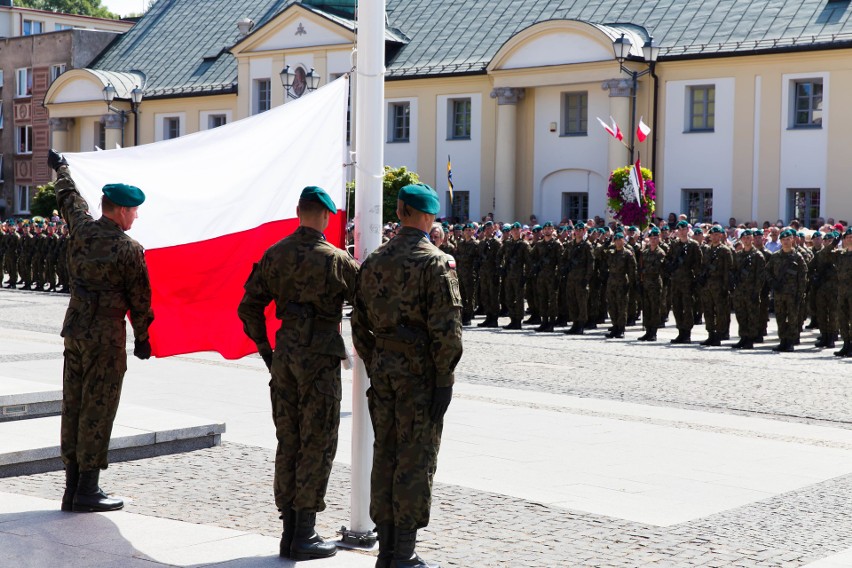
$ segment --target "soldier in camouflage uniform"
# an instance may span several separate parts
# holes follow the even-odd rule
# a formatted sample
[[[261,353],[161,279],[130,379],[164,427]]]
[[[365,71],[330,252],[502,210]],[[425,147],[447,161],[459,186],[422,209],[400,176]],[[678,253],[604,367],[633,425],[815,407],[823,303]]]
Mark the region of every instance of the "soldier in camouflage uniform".
[[[656,227],[652,227],[649,232],[648,243],[643,249],[639,261],[638,273],[641,286],[643,307],[642,314],[645,334],[639,337],[639,341],[656,341],[657,332],[662,322],[662,307],[664,299],[663,292],[663,279],[666,253],[660,245],[661,231]]]
[[[271,372],[270,390],[277,441],[274,483],[276,505],[284,522],[279,555],[297,560],[329,557],[336,553],[335,545],[324,541],[315,531],[316,514],[326,508],[324,498],[337,446],[341,394],[341,360],[346,358],[345,346],[339,331],[344,300],[353,301],[358,264],[345,252],[328,243],[323,234],[337,208],[324,189],[311,186],[302,191],[297,209],[300,225],[294,233],[269,248],[253,269],[245,285],[245,293],[237,310],[246,333],[257,345],[259,353]],[[274,300],[281,326],[276,335],[274,353],[267,336],[265,309]]]
[[[702,293],[702,302],[708,338],[700,344],[704,346],[720,346],[723,338],[727,333],[730,317],[730,278],[733,265],[733,257],[731,249],[722,242],[725,235],[724,228],[715,224],[710,230],[710,238],[711,242],[704,251],[702,269],[699,277]]]
[[[538,244],[532,254],[532,259],[537,281],[536,296],[539,303],[539,311],[542,318],[542,324],[534,331],[541,332],[553,332],[556,319],[558,315],[558,302],[559,266],[562,255],[562,245],[555,236],[553,222],[546,222],[542,228],[542,239]]]
[[[697,273],[701,267],[701,254],[698,243],[689,238],[689,229],[686,221],[678,221],[677,226],[677,239],[671,246],[667,255],[666,268],[671,280],[672,306],[678,330],[678,336],[670,342],[676,344],[689,344],[691,340],[691,330],[694,324],[694,301],[695,279]]]
[[[31,289],[33,280],[31,261],[35,242],[29,222],[25,222],[22,228],[21,237],[19,241],[17,252],[17,264],[19,276],[23,284],[23,288],[27,290]]]
[[[525,293],[530,316],[523,324],[532,325],[540,325],[542,321],[540,313],[540,302],[538,297],[537,274],[537,269],[532,263],[532,259],[536,249],[541,242],[541,235],[542,227],[539,225],[534,225],[531,229],[533,239],[531,243],[530,260],[526,276]]]
[[[842,246],[832,251],[833,264],[836,269],[838,294],[836,300],[840,336],[844,342],[841,349],[833,354],[842,357],[852,357],[852,227],[845,229],[842,240]]]
[[[754,343],[763,343],[764,338],[767,334],[768,323],[769,319],[770,293],[770,284],[768,278],[765,278],[763,288],[760,293],[759,323],[760,331],[759,335],[755,338]],[[772,253],[765,248],[764,233],[762,229],[753,230],[754,246],[759,253],[763,255],[765,263],[767,266]]]
[[[636,324],[639,318],[641,310],[641,292],[638,285],[640,279],[636,278],[636,286],[631,286],[628,292],[628,308],[627,325],[632,326]],[[634,255],[638,266],[640,262],[641,251],[641,242],[637,239],[641,238],[641,234],[636,226],[630,226],[626,229],[625,238],[625,247],[629,249]]]
[[[590,287],[590,296],[592,297],[590,303],[589,324],[588,322],[585,329],[595,329],[598,323],[603,323],[606,318],[607,309],[606,294],[607,272],[608,268],[605,258],[605,252],[608,247],[608,242],[606,242],[606,232],[604,228],[597,228],[596,231],[597,236],[593,243],[594,247],[593,252],[595,272],[595,276]]]
[[[429,524],[432,482],[436,467],[444,415],[451,401],[455,368],[462,354],[461,300],[453,260],[431,246],[423,235],[441,206],[437,195],[428,185],[405,186],[400,190],[397,211],[403,227],[396,238],[371,254],[364,262],[359,273],[356,300],[352,323],[353,341],[366,366],[371,382],[368,392],[369,408],[375,435],[370,512],[379,536],[379,555],[376,567],[425,568],[432,567],[415,553],[416,532]]]
[[[800,334],[799,305],[803,301],[807,275],[807,266],[805,261],[802,257],[793,247],[793,240],[796,232],[791,229],[785,229],[780,236],[782,248],[770,257],[767,267],[767,277],[771,284],[775,301],[775,313],[780,343],[772,351],[783,352],[792,352]]]
[[[506,289],[506,297],[509,314],[511,320],[509,325],[502,327],[507,330],[521,330],[524,311],[524,289],[527,271],[530,261],[531,250],[529,245],[521,236],[521,224],[517,221],[511,226],[511,239],[504,243],[502,250],[502,274]]]
[[[7,245],[5,256],[5,270],[9,277],[6,287],[14,289],[17,288],[17,283],[19,278],[18,265],[18,254],[20,246],[21,235],[14,224],[10,224],[10,229],[5,238]]]
[[[462,317],[463,325],[470,325],[475,310],[475,293],[477,281],[477,274],[479,259],[479,242],[474,239],[474,226],[468,222],[464,227],[461,239],[457,241],[455,258],[457,263],[457,268],[463,305]]]
[[[90,207],[77,190],[64,158],[51,149],[47,164],[59,174],[55,185],[58,204],[71,233],[68,250],[72,291],[61,334],[64,339],[63,395],[61,429],[61,455],[66,467],[66,489],[61,509],[85,512],[117,510],[123,507],[122,500],[109,498],[98,486],[99,471],[108,467],[108,446],[126,369],[126,339],[125,316],[129,312],[135,338],[134,355],[145,360],[151,355],[148,329],[154,317],[151,308],[151,293],[143,247],[125,233],[133,224],[145,195],[137,188],[123,184],[104,185],[101,206],[103,216],[95,221],[89,213]]]
[[[58,282],[60,287],[59,291],[63,293],[69,293],[70,289],[68,281],[67,256],[68,230],[68,225],[62,222],[57,247],[57,262],[57,274]]]
[[[740,340],[731,347],[735,349],[752,349],[761,329],[760,314],[760,296],[765,280],[765,260],[762,254],[753,247],[753,231],[746,229],[740,236],[743,248],[734,255],[734,269],[731,277],[734,282],[733,302],[739,329]]]
[[[500,276],[499,270],[501,241],[494,237],[494,227],[493,222],[489,221],[484,224],[484,232],[482,241],[480,245],[480,266],[479,270],[480,296],[480,301],[485,311],[486,319],[476,327],[499,327],[498,319],[500,308],[499,302]]]
[[[629,289],[635,286],[636,272],[636,260],[631,250],[625,246],[625,238],[623,233],[617,231],[613,238],[614,248],[607,250],[605,256],[608,267],[607,294],[607,303],[609,310],[612,327],[605,337],[610,338],[623,338],[628,314]]]
[[[579,222],[573,226],[573,240],[564,248],[561,271],[565,274],[565,288],[569,311],[569,318],[572,322],[572,327],[564,333],[571,335],[578,335],[583,333],[586,324],[589,320],[589,286],[595,271],[593,246],[586,238],[586,227],[583,222]]]
[[[815,302],[814,314],[820,333],[815,343],[816,347],[834,348],[838,333],[837,313],[838,281],[836,268],[833,261],[834,257],[833,252],[839,241],[839,233],[830,232],[825,235],[823,247],[816,253],[813,265],[812,292]]]
[[[34,239],[32,254],[30,260],[30,268],[32,276],[34,289],[43,292],[45,281],[46,256],[49,243],[42,223],[35,223],[34,228],[33,241]]]

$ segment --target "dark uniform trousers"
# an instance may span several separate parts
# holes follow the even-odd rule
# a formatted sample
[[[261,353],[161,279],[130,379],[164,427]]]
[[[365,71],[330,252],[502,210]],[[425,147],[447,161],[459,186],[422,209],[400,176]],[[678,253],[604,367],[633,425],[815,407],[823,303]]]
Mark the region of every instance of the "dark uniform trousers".
[[[568,305],[568,311],[570,320],[574,322],[584,323],[589,322],[588,312],[589,304],[589,285],[580,278],[573,278],[569,275],[566,282],[566,297]]]
[[[729,293],[722,283],[716,280],[707,283],[701,293],[703,310],[705,319],[705,328],[710,333],[727,333],[729,328],[730,320],[730,314]]]
[[[676,321],[677,329],[684,331],[690,331],[694,324],[694,296],[692,283],[690,280],[674,279],[671,282],[671,291],[672,311]]]
[[[820,331],[823,335],[832,336],[837,333],[838,329],[837,315],[838,289],[836,283],[824,283],[816,289],[814,293],[817,319]]]
[[[496,272],[489,270],[481,270],[480,275],[480,303],[484,309],[487,316],[498,316],[500,309],[499,299],[500,279]]]
[[[524,300],[525,280],[521,270],[517,270],[509,273],[503,280],[505,286],[506,304],[509,315],[512,319],[522,319],[524,314]]]
[[[762,330],[762,323],[760,314],[759,297],[759,292],[744,286],[736,289],[733,296],[733,301],[735,313],[739,328],[739,336],[742,338],[749,338],[753,339],[759,336]]]
[[[114,419],[118,408],[124,375],[126,371],[126,347],[122,345],[110,345],[88,340],[65,337],[64,343],[63,394],[61,425],[61,456],[65,464],[77,463],[81,471],[87,471],[107,468],[109,443]]]
[[[659,276],[653,277],[646,276],[642,288],[642,298],[643,306],[642,315],[644,327],[656,329],[660,327],[663,315],[664,296],[664,292],[662,280]]]
[[[839,329],[840,335],[844,342],[852,342],[852,290],[846,286],[840,286],[837,297],[837,311],[839,323]],[[777,307],[777,298],[776,305]]]
[[[370,515],[377,525],[389,524],[403,530],[416,530],[427,526],[430,518],[432,487],[444,421],[436,423],[431,420],[429,411],[434,385],[432,380],[425,380],[423,375],[388,375],[374,372],[371,376],[371,386],[367,391],[370,415],[375,435],[373,467],[371,477],[371,494]],[[377,351],[375,358],[380,359],[385,355]]]
[[[291,506],[295,510],[323,511],[326,507],[324,498],[337,447],[341,394],[341,360],[338,356],[307,352],[299,349],[278,348],[274,351],[271,372],[270,391],[278,444],[276,449],[274,487],[275,500],[279,511]],[[277,345],[295,345],[297,341],[289,342],[292,338],[276,340]]]

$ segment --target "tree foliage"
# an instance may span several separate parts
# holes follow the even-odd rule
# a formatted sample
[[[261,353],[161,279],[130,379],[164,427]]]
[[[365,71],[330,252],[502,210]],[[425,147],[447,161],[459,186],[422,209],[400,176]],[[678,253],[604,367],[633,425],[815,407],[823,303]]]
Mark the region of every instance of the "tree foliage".
[[[117,15],[112,13],[102,4],[101,0],[14,0],[14,4],[18,6],[69,14],[90,16],[104,18],[118,19]]]
[[[54,210],[58,210],[58,204],[56,199],[55,186],[55,182],[50,182],[46,184],[38,187],[30,205],[30,214],[33,216],[41,216],[50,219]]]
[[[396,213],[397,198],[400,189],[407,185],[420,183],[420,179],[417,173],[410,171],[404,166],[397,168],[393,168],[385,165],[383,183],[382,212],[383,223],[398,220]],[[354,214],[355,192],[355,182],[348,182],[346,188],[348,217],[351,218]]]

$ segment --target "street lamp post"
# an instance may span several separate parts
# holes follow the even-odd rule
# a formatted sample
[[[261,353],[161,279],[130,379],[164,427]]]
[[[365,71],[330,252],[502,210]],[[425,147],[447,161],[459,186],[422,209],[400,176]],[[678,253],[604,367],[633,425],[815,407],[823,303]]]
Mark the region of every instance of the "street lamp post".
[[[279,74],[281,82],[286,91],[286,94],[293,98],[299,98],[305,91],[310,92],[314,91],[318,88],[320,81],[319,73],[318,75],[312,67],[306,74],[303,68],[297,66],[296,70],[291,70],[290,65],[286,65]]]
[[[121,116],[121,143],[124,147],[124,136],[127,111],[113,107],[112,104],[116,96],[116,89],[110,82],[103,88],[103,96],[108,108],[108,110]],[[131,112],[134,116],[134,146],[138,146],[138,109],[141,103],[143,96],[143,90],[137,85],[130,91],[130,96]]]
[[[638,81],[639,78],[649,73],[653,74],[656,62],[660,51],[660,47],[653,44],[653,38],[649,38],[644,44],[642,52],[642,60],[647,66],[644,70],[638,71],[625,67],[624,63],[629,57],[630,50],[632,46],[631,40],[622,33],[620,37],[613,41],[613,46],[615,57],[619,64],[620,71],[629,75],[632,81],[631,102],[631,113],[630,136],[629,150],[630,154],[630,163],[633,163],[636,122],[636,104]]]

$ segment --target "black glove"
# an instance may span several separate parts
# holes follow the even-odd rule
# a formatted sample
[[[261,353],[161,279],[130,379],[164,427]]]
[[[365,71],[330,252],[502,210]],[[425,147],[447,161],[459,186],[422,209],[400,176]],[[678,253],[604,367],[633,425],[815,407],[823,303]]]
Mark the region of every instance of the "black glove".
[[[269,371],[270,370],[271,372],[271,368],[273,356],[271,352],[267,354],[262,354],[261,356]]]
[[[433,422],[440,422],[442,419],[448,408],[452,398],[452,386],[448,387],[434,387],[430,410],[430,416]]]
[[[68,166],[68,163],[64,156],[51,148],[48,153],[48,163],[49,167],[55,171],[58,171],[59,168],[63,166]]]
[[[133,355],[142,360],[146,360],[150,358],[152,351],[149,339],[147,340],[141,341],[137,339],[135,342]]]

